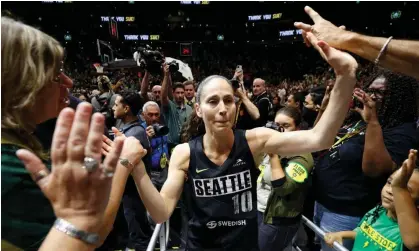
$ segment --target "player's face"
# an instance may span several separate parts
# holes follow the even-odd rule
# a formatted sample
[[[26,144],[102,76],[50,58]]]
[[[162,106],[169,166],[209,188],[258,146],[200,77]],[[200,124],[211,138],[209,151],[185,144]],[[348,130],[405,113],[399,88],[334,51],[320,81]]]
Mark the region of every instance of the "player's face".
[[[196,104],[197,115],[202,118],[205,124],[206,129],[215,132],[225,131],[231,129],[233,126],[235,117],[236,109],[233,90],[231,86],[228,82],[220,78],[216,78],[209,81],[203,88],[200,99],[200,104]]]

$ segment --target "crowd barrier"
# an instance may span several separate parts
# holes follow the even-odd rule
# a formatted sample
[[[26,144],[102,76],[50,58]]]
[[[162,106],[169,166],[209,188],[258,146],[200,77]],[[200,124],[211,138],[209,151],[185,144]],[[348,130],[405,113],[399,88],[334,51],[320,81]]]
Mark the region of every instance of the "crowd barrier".
[[[170,220],[169,220],[162,224],[156,224],[149,244],[147,248],[147,251],[154,251],[157,240],[159,240],[160,247],[159,250],[162,251],[167,251],[167,247],[169,239],[170,229],[170,223],[169,225]]]
[[[317,236],[324,240],[325,236],[326,233],[314,223],[304,216],[302,216],[302,222],[313,231],[314,231]],[[333,244],[333,248],[338,251],[349,251],[349,250],[339,243],[335,241]]]
[[[154,251],[154,249],[158,239],[159,239],[160,249],[160,251],[167,251],[167,246],[170,232],[169,231],[170,227],[169,225],[169,221],[166,222],[162,224],[156,224],[154,231],[147,249],[147,251]],[[313,231],[318,236],[322,239],[324,240],[325,236],[325,232],[315,224],[307,218],[304,216],[302,216],[302,222]],[[333,242],[333,248],[338,251],[350,251],[344,247],[344,246],[337,242]],[[297,246],[293,246],[297,251],[301,251],[301,248]]]

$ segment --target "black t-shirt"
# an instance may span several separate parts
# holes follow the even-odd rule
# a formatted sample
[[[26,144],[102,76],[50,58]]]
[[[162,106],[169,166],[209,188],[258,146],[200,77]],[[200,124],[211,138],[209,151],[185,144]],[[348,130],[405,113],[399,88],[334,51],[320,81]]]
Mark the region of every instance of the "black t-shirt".
[[[272,105],[266,93],[265,93],[253,98],[252,99],[253,104],[258,108],[260,116],[258,120],[253,120],[250,116],[244,104],[241,104],[240,108],[238,112],[238,117],[237,121],[236,128],[237,129],[249,130],[258,127],[264,127],[269,119],[269,114],[272,108]]]
[[[365,139],[365,134],[362,133],[350,138],[334,150],[327,151],[320,156],[316,164],[314,171],[314,183],[316,200],[330,210],[337,213],[345,214],[355,216],[362,216],[377,204],[380,200],[380,192],[385,183],[387,176],[374,178],[368,177],[362,172],[362,161]],[[414,146],[415,140],[415,127],[414,123],[407,123],[396,127],[383,130],[384,143],[393,161],[399,166],[407,158],[409,150]],[[346,134],[345,129],[342,129],[338,136],[342,136]]]
[[[226,161],[220,166],[215,165],[205,154],[203,150],[203,135],[189,142],[190,150],[190,161],[187,181],[185,185],[184,194],[188,216],[188,224],[187,251],[195,250],[230,251],[258,251],[257,202],[256,183],[259,172],[256,167],[243,130],[236,130],[233,147]]]

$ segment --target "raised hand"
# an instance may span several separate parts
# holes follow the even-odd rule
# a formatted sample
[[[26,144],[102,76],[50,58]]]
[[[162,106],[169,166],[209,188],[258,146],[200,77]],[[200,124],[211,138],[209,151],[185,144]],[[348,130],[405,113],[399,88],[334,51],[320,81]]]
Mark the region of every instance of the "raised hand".
[[[169,64],[168,66],[165,62],[163,65],[163,70],[164,76],[166,76],[170,75],[169,66]]]
[[[355,59],[349,54],[345,52],[336,49],[332,47],[324,41],[319,40],[310,32],[306,32],[307,39],[310,43],[320,54],[329,64],[334,70],[337,75],[345,75],[349,73],[355,74],[356,68],[357,70],[358,65]]]
[[[26,150],[18,150],[17,155],[45,195],[50,201],[57,217],[67,220],[81,230],[90,231],[97,231],[101,224],[103,216],[109,197],[113,175],[119,159],[123,145],[123,139],[117,139],[113,144],[113,148],[101,164],[101,152],[102,136],[104,129],[104,116],[98,113],[94,114],[90,121],[92,106],[87,103],[81,103],[77,108],[76,112],[69,108],[65,108],[58,117],[54,134],[51,151],[52,167],[51,173],[36,155]]]
[[[307,32],[310,32],[315,35],[317,39],[324,41],[334,48],[343,49],[343,44],[345,40],[349,35],[350,37],[350,32],[346,31],[344,26],[337,27],[329,21],[324,19],[315,11],[311,7],[307,6],[304,9],[306,13],[310,16],[314,23],[313,25],[306,24],[301,22],[294,22],[295,27],[302,30],[304,40],[309,47],[310,45],[306,37]]]
[[[354,91],[354,97],[363,104],[363,109],[362,109],[358,107],[353,108],[360,114],[365,122],[368,123],[373,119],[377,120],[376,109],[376,104],[374,100],[366,93],[362,90],[358,88],[357,87]]]
[[[408,159],[403,162],[402,167],[398,170],[396,172],[393,177],[393,179],[390,185],[394,188],[401,188],[406,189],[409,180],[412,175],[415,168],[417,157],[417,150],[415,150],[411,149],[408,156]]]

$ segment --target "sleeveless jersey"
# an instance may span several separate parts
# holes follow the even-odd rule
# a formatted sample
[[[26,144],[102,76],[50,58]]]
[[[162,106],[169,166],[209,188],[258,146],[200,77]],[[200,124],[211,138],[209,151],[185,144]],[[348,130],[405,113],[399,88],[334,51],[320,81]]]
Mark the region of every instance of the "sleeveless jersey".
[[[188,218],[187,251],[203,250],[220,251],[254,251],[258,250],[257,200],[256,183],[259,172],[255,166],[254,160],[246,139],[244,130],[235,130],[233,147],[226,161],[220,167],[213,163],[205,154],[203,150],[203,135],[189,142],[190,150],[190,161],[187,180],[185,184],[184,193]]]

